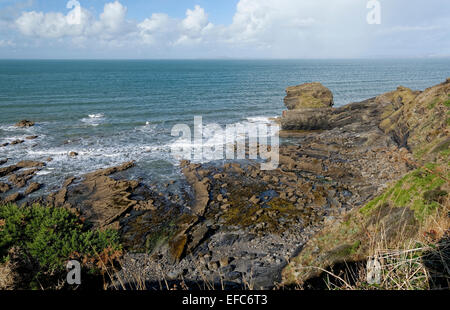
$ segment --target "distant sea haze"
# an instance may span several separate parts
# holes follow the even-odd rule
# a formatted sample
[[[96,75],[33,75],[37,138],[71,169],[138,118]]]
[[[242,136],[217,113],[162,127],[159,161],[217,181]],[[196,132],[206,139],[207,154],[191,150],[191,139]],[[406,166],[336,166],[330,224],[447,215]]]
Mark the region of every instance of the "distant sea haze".
[[[319,81],[332,90],[336,106],[363,100],[394,89],[400,85],[421,90],[444,81],[450,74],[450,59],[411,59],[407,60],[237,60],[83,61],[0,60],[0,144],[33,135],[40,136],[35,140],[26,140],[23,144],[0,148],[0,159],[8,157],[11,163],[22,159],[42,160],[51,157],[52,161],[39,173],[43,183],[57,186],[65,176],[75,175],[132,160],[138,163],[133,176],[151,180],[165,181],[178,175],[177,162],[170,154],[170,146],[177,140],[169,134],[173,125],[183,123],[192,125],[195,116],[202,116],[204,125],[210,123],[227,124],[268,122],[270,118],[281,115],[286,87],[307,82]],[[37,122],[36,126],[26,129],[16,129],[13,124],[23,118]],[[72,151],[77,152],[79,157],[73,158],[66,155]]]

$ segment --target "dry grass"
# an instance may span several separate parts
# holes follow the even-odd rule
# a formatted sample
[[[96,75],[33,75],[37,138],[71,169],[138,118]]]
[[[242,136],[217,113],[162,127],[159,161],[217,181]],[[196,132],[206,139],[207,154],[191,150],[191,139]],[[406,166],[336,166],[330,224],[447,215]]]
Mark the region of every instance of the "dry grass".
[[[397,248],[390,247],[383,234],[370,238],[371,249],[370,250],[371,256],[367,258],[367,262],[350,263],[344,268],[337,272],[320,268],[325,287],[331,290],[416,290],[450,289],[450,236],[449,204],[447,199],[444,207],[433,216],[430,216],[421,228],[415,238],[397,241]],[[379,282],[375,283],[368,282],[368,262],[374,260],[379,263]],[[318,268],[316,267],[304,267],[308,268]]]

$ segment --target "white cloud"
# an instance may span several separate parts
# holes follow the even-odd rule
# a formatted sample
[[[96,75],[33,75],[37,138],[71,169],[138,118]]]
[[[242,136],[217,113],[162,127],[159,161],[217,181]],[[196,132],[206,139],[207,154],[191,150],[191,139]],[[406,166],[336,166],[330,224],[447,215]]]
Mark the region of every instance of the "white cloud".
[[[145,20],[137,25],[138,33],[137,37],[141,39],[143,44],[150,45],[163,42],[169,42],[173,40],[176,35],[175,31],[176,25],[176,20],[170,18],[167,14],[159,13],[153,13],[150,18],[145,19]]]
[[[0,48],[3,47],[14,47],[17,45],[11,40],[0,40]]]
[[[325,57],[325,54],[330,54],[330,50],[334,51],[334,57],[339,57],[346,53],[350,55],[358,51],[354,48],[349,50],[349,43],[357,38],[360,42],[364,40],[365,5],[364,1],[344,0],[335,1],[323,0],[306,1],[286,0],[240,0],[232,23],[228,28],[228,42],[240,46],[252,46],[267,51],[265,56],[270,56],[271,53],[283,57]]]
[[[105,4],[104,10],[100,15],[100,20],[94,24],[94,31],[100,31],[112,34],[123,32],[125,31],[127,27],[126,16],[127,12],[127,8],[123,6],[120,2],[116,1],[114,2]]]
[[[163,13],[153,13],[143,20],[135,21],[127,18],[128,8],[118,1],[106,3],[101,13],[97,16],[89,10],[80,6],[78,0],[72,0],[72,9],[65,14],[61,12],[23,12],[12,23],[21,35],[40,42],[42,46],[56,44],[69,48],[73,47],[93,50],[102,45],[106,49],[123,48],[124,56],[129,56],[138,51],[150,56],[153,51],[164,50],[163,56],[172,55],[183,57],[187,55],[207,56],[268,57],[352,57],[363,55],[379,42],[383,42],[383,32],[401,35],[406,32],[414,34],[427,32],[425,30],[442,31],[442,23],[431,24],[415,22],[405,25],[400,23],[397,15],[393,14],[390,2],[383,5],[382,9],[394,16],[396,22],[384,23],[377,28],[368,26],[366,22],[366,0],[239,0],[235,13],[229,25],[216,25],[211,22],[205,9],[198,5],[186,10],[185,18],[175,18]],[[77,7],[80,11],[80,21],[77,25],[73,23]],[[409,6],[400,12],[407,18]],[[389,42],[400,42],[389,35]],[[0,26],[6,22],[0,19]],[[430,0],[436,2],[440,0]]]
[[[21,33],[27,36],[32,36],[46,38],[60,38],[66,36],[80,36],[85,33],[90,20],[92,19],[90,12],[82,8],[74,8],[65,15],[61,13],[52,12],[48,13],[38,12],[33,11],[29,12],[24,12],[15,22],[15,24]],[[78,9],[80,13],[78,25],[73,23],[74,15]]]
[[[182,21],[182,25],[184,29],[190,32],[201,32],[204,28],[208,26],[209,22],[208,20],[208,16],[205,12],[203,8],[202,8],[198,5],[196,5],[194,9],[194,10],[187,9],[186,14],[186,18]]]
[[[105,4],[104,9],[97,21],[90,11],[80,6],[77,0],[72,3],[78,3],[65,15],[59,12],[51,12],[47,13],[31,11],[32,12],[24,12],[15,22],[18,29],[23,35],[45,38],[80,37],[104,37],[116,35],[129,31],[132,27],[131,23],[126,21],[127,8],[117,1]]]

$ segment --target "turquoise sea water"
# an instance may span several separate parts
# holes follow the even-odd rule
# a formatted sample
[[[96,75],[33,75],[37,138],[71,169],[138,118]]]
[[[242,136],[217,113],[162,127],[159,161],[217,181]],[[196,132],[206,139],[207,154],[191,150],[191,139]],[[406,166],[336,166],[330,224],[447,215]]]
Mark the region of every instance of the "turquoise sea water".
[[[394,89],[399,85],[421,90],[444,81],[450,74],[450,59],[408,60],[227,60],[117,61],[76,61],[0,60],[0,144],[31,135],[39,135],[38,139],[19,145],[0,148],[0,158],[10,158],[10,162],[26,159],[42,160],[50,157],[54,158],[40,174],[38,178],[48,178],[45,183],[57,185],[63,177],[117,164],[129,160],[136,160],[139,168],[135,173],[139,176],[151,180],[165,180],[177,173],[176,162],[170,154],[169,147],[176,139],[169,134],[173,125],[180,123],[192,124],[195,115],[203,117],[204,124],[212,123],[227,124],[253,122],[267,122],[268,118],[281,115],[285,87],[318,80],[332,90],[337,106],[366,99]],[[12,124],[22,119],[34,120],[38,125],[28,129],[15,129]],[[71,151],[79,152],[78,158],[70,158],[66,155]]]

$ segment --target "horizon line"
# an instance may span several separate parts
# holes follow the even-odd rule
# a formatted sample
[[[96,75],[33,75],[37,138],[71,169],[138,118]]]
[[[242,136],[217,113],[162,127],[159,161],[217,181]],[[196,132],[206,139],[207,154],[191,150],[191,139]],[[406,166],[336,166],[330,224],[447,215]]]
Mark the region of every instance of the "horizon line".
[[[0,61],[11,60],[68,60],[79,61],[88,60],[121,61],[186,61],[215,60],[401,60],[424,59],[450,59],[450,55],[446,56],[412,56],[408,57],[388,56],[359,57],[348,57],[327,58],[323,57],[319,58],[282,58],[256,57],[252,58],[240,57],[213,57],[209,58],[205,57],[191,58],[55,58],[8,58],[1,58],[0,56]]]

